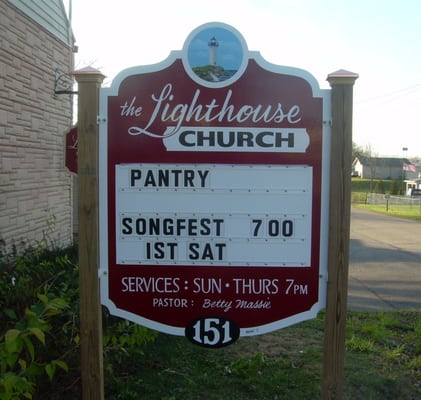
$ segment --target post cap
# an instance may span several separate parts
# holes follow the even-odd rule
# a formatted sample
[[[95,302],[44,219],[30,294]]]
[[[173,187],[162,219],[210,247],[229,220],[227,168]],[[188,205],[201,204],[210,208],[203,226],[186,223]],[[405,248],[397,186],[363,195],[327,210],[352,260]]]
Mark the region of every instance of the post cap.
[[[342,69],[339,70],[329,74],[328,73],[327,80],[331,85],[340,84],[344,85],[348,84],[352,85],[359,76],[357,73],[355,73]]]
[[[95,80],[101,82],[102,82],[105,77],[106,76],[101,73],[101,71],[90,66],[88,66],[81,69],[77,70],[72,73],[76,80],[77,81]]]

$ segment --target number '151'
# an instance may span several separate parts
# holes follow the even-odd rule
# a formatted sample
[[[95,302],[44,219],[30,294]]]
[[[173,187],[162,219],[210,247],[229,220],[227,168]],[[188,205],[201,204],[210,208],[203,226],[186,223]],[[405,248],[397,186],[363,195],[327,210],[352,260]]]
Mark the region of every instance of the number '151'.
[[[228,345],[234,342],[238,339],[240,332],[239,327],[232,321],[224,318],[214,317],[206,317],[208,318],[203,318],[192,321],[186,328],[185,334],[188,339],[195,344],[205,347],[220,348]]]

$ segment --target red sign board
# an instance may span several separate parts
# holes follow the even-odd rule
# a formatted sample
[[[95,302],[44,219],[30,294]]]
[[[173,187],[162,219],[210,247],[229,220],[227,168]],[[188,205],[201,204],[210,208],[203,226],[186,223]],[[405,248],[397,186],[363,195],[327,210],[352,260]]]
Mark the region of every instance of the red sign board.
[[[327,160],[322,156],[328,142],[324,115],[328,115],[327,92],[320,89],[313,77],[305,71],[268,64],[257,52],[249,52],[241,35],[226,24],[213,23],[201,26],[189,36],[182,51],[174,52],[161,64],[128,69],[117,75],[110,88],[101,89],[100,168],[101,295],[103,303],[112,313],[157,330],[178,335],[186,335],[192,342],[209,347],[219,347],[231,343],[239,336],[262,334],[315,316],[324,305],[326,280],[325,239],[326,210],[325,191]]]
[[[77,147],[78,137],[78,133],[77,126],[70,129],[66,134],[66,139],[65,144],[66,142],[65,153],[65,165],[70,172],[77,173],[77,153],[78,145]]]

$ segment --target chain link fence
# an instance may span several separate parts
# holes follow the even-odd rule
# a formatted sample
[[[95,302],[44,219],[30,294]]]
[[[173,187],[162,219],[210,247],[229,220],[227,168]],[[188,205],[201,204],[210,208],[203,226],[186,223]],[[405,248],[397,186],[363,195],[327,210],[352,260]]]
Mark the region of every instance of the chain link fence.
[[[412,211],[418,212],[421,216],[421,196],[414,197],[406,196],[400,196],[384,194],[370,193],[352,193],[352,202],[358,204],[374,205],[379,206],[384,206],[385,211],[393,210]]]

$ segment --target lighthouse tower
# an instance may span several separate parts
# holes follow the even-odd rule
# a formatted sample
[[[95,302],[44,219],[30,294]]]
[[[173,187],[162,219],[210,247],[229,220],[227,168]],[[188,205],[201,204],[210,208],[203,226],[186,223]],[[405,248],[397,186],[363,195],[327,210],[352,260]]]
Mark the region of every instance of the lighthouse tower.
[[[216,66],[217,64],[217,48],[219,47],[219,43],[217,41],[215,37],[211,37],[213,38],[208,42],[209,50],[209,65]]]

